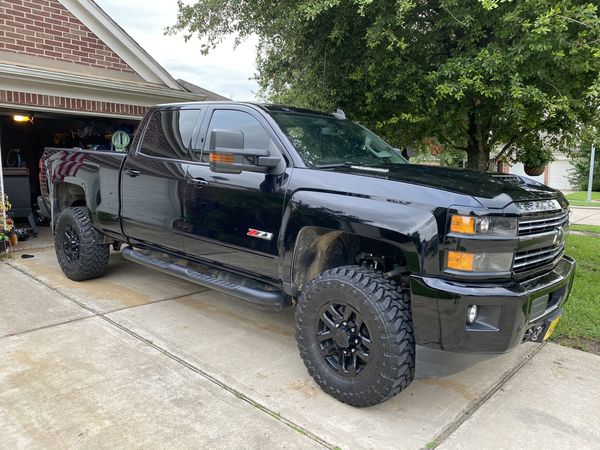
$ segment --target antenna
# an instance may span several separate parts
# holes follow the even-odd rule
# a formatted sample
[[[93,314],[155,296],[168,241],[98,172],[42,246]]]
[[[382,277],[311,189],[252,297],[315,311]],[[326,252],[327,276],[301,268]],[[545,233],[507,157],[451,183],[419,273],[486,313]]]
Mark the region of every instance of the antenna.
[[[341,120],[345,120],[346,119],[346,115],[344,111],[342,109],[338,108],[337,108],[336,112],[332,113],[332,115],[336,118]]]

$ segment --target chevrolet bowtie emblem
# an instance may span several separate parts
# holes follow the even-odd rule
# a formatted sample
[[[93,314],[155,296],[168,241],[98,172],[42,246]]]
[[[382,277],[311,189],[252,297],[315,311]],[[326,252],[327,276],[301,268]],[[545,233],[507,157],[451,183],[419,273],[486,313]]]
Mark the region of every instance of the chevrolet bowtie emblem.
[[[558,242],[562,242],[564,239],[564,231],[563,227],[558,227],[556,230],[556,232],[553,240],[553,244],[555,244]]]

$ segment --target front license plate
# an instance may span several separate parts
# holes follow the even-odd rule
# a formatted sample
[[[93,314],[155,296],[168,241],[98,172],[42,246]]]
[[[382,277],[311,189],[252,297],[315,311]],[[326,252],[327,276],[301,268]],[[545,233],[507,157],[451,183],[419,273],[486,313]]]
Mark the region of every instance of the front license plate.
[[[549,339],[555,329],[557,324],[560,319],[560,317],[558,317],[552,321],[548,327],[544,337],[544,341]]]

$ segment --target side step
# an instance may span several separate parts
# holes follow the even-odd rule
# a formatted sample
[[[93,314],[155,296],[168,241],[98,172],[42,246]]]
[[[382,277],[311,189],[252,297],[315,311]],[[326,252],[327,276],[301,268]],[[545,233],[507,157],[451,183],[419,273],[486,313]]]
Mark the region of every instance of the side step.
[[[291,301],[282,291],[267,289],[267,285],[262,286],[259,282],[242,277],[238,275],[195,264],[189,267],[185,267],[171,260],[164,260],[154,256],[149,252],[143,252],[128,246],[121,251],[124,258],[162,272],[236,297],[245,300],[262,309],[274,311],[280,311],[292,305]]]

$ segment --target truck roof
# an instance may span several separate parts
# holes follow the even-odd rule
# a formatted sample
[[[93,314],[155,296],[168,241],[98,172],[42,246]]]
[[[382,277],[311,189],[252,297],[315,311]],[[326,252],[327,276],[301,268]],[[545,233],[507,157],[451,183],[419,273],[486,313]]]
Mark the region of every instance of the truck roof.
[[[199,101],[195,102],[185,102],[162,104],[157,105],[156,107],[186,107],[190,108],[195,106],[218,105],[248,105],[261,108],[269,112],[287,112],[294,113],[315,115],[327,117],[335,117],[334,114],[316,110],[285,105],[256,102],[240,101]]]

